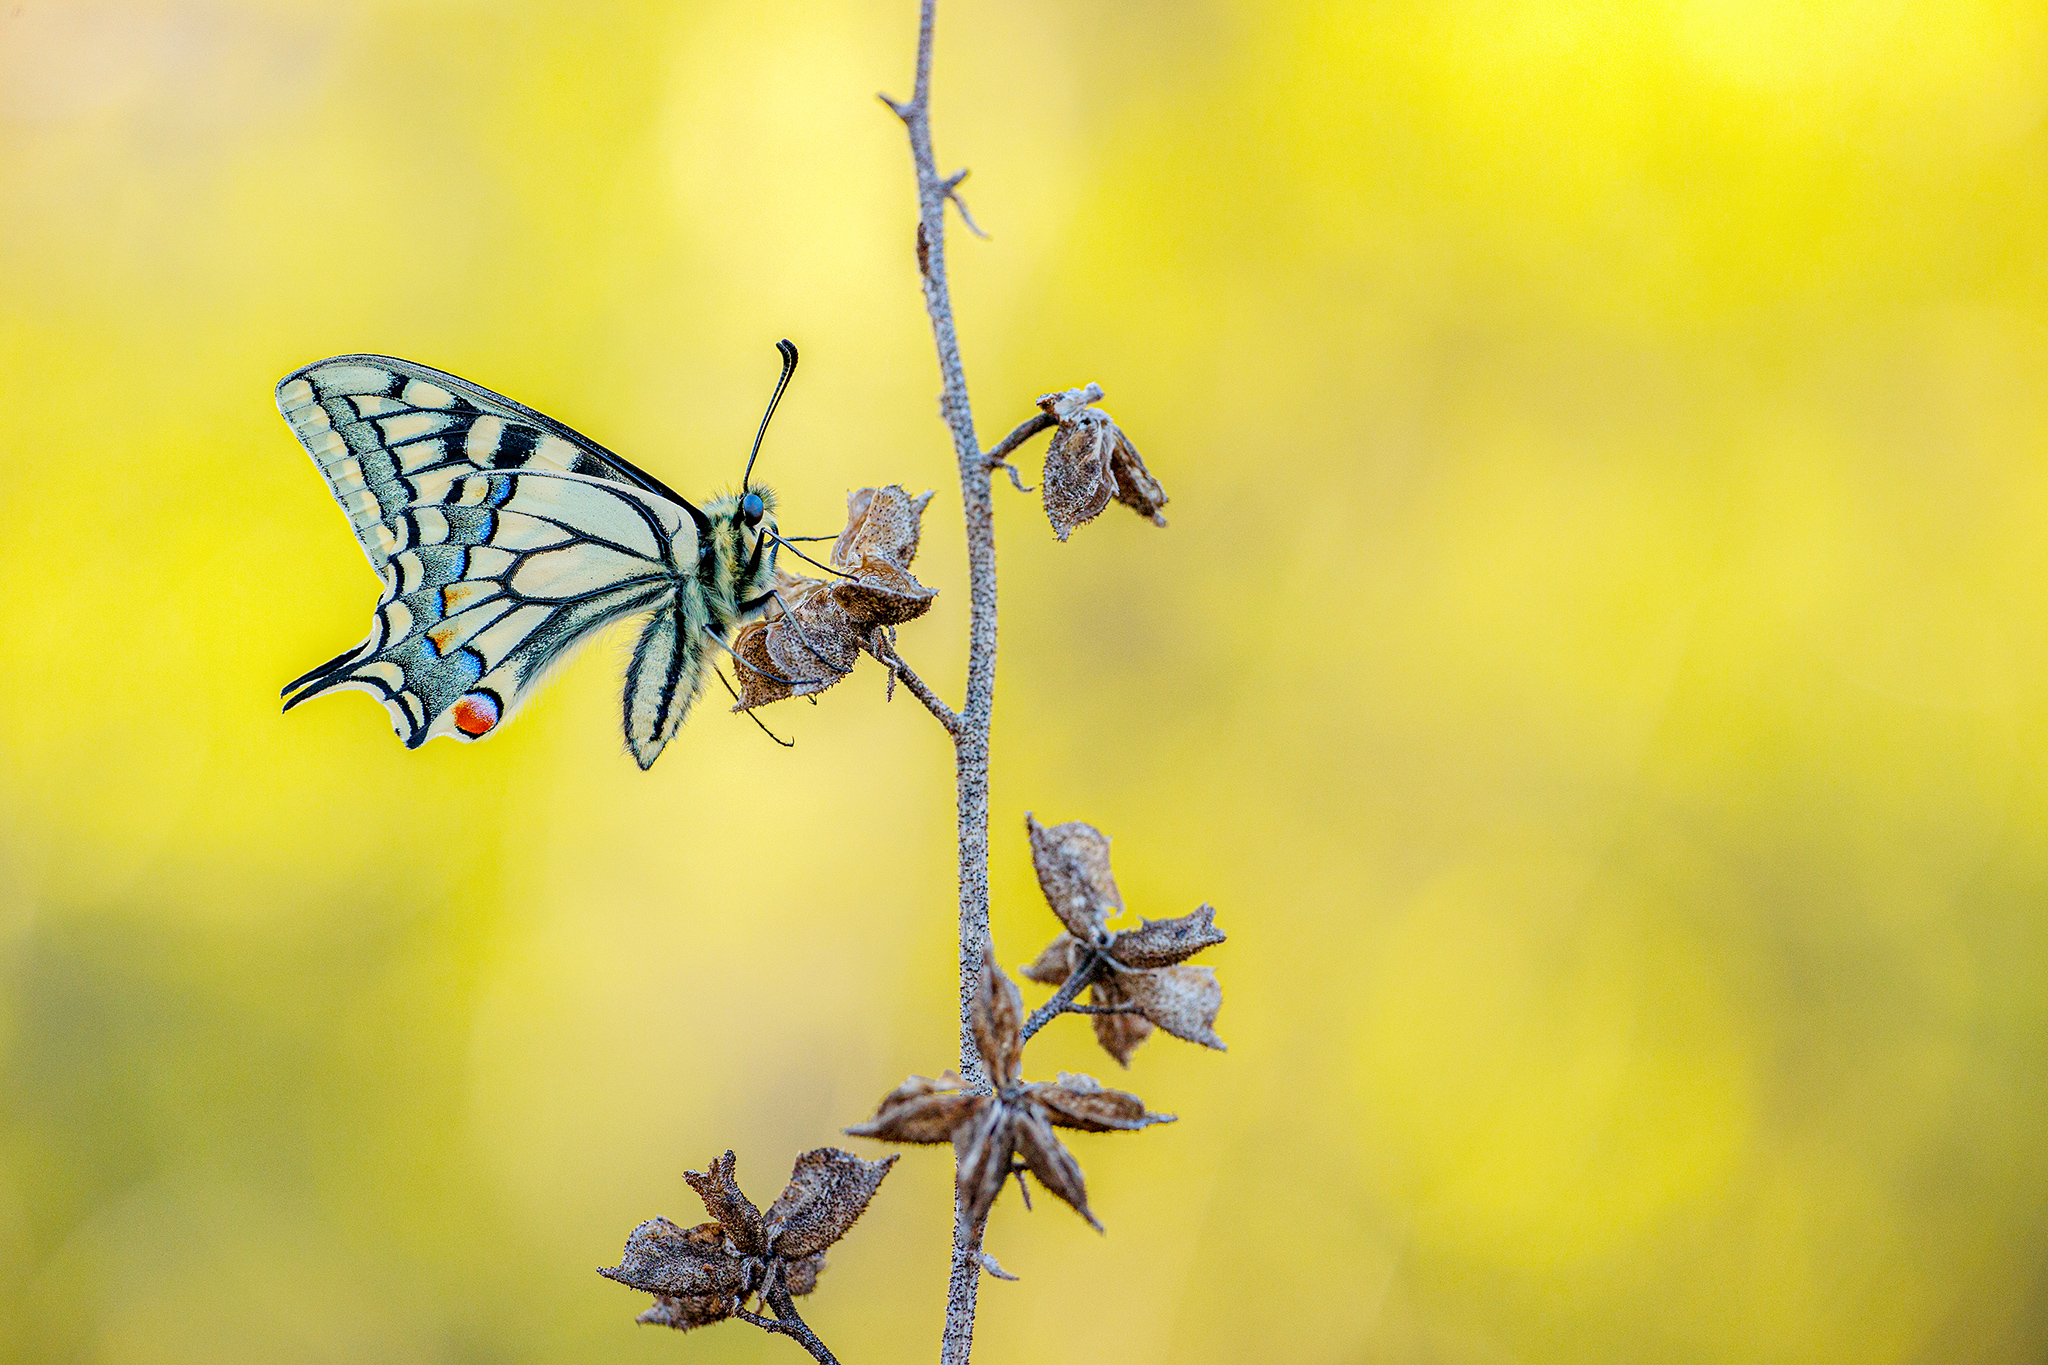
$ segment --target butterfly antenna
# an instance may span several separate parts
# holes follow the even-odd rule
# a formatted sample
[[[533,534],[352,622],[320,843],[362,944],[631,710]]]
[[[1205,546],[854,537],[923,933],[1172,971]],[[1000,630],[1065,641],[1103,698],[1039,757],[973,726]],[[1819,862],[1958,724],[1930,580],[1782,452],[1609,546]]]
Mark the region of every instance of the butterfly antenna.
[[[747,464],[742,484],[742,495],[749,489],[751,473],[767,429],[781,397],[798,363],[798,350],[791,341],[784,339],[777,342],[777,348],[782,358],[781,374],[762,421]]]

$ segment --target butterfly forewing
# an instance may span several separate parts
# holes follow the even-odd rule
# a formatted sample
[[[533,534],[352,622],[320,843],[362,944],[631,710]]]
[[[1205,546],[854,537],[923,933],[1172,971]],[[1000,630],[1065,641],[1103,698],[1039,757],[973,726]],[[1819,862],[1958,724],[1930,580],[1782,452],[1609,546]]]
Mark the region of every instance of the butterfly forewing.
[[[356,354],[324,360],[288,375],[276,389],[279,409],[314,459],[374,568],[381,570],[393,550],[398,515],[411,506],[436,502],[450,481],[484,470],[546,470],[630,485],[654,493],[687,510],[694,510],[664,485],[586,437],[521,404],[442,371],[389,357]]]

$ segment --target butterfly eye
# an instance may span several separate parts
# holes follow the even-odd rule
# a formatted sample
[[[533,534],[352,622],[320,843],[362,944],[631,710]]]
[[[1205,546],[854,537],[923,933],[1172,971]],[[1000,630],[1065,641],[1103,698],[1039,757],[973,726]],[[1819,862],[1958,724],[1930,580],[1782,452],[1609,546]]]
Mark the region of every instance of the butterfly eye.
[[[758,525],[764,515],[765,509],[763,501],[758,494],[748,493],[742,500],[741,509],[744,519],[749,526]]]

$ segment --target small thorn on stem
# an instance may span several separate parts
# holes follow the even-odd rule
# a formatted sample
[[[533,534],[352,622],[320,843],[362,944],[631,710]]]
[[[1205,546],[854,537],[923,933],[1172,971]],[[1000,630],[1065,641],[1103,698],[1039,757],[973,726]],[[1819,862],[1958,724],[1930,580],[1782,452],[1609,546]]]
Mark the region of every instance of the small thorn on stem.
[[[974,235],[984,240],[990,240],[990,234],[982,230],[975,221],[963,198],[958,192],[958,187],[970,174],[969,169],[964,168],[940,182],[940,190],[946,199],[951,201],[959,213],[965,225]]]
[[[984,1250],[976,1252],[976,1258],[985,1272],[997,1279],[1013,1282],[1018,1281],[1021,1277],[1004,1269],[993,1255]]]

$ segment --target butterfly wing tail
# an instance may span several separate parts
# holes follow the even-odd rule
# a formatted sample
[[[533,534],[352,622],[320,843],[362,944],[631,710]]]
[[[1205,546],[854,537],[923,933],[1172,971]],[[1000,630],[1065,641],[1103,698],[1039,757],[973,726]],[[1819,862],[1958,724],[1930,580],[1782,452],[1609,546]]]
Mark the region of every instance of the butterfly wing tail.
[[[367,641],[351,648],[288,683],[281,689],[280,696],[286,699],[282,710],[288,711],[318,690],[313,686],[344,670],[345,666],[353,662],[363,655],[372,642]]]

